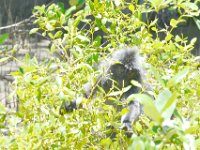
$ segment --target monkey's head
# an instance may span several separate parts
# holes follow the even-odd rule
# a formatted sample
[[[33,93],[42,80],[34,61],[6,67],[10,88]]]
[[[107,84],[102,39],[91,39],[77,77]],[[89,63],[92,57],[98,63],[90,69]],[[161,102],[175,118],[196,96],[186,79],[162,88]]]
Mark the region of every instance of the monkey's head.
[[[135,47],[133,48],[125,48],[117,51],[113,53],[109,60],[106,61],[101,65],[104,70],[106,70],[105,72],[106,76],[103,76],[101,80],[101,85],[105,91],[109,91],[113,84],[113,81],[115,81],[115,86],[116,84],[118,88],[127,87],[125,86],[131,85],[131,81],[134,80],[139,81],[137,82],[142,83],[142,68],[140,65],[140,61],[139,50]]]
[[[133,47],[131,48],[127,48],[119,50],[113,53],[112,58],[114,61],[118,61],[119,63],[123,64],[126,69],[131,70],[136,69],[140,70],[141,69],[140,65],[140,61],[141,59],[139,53],[139,49],[137,47]]]

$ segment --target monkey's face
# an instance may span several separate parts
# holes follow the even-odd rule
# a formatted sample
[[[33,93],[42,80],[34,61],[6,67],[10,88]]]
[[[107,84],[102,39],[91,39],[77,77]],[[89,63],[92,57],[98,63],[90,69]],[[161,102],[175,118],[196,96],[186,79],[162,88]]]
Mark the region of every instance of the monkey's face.
[[[131,85],[131,80],[135,80],[141,83],[141,81],[142,81],[140,72],[137,68],[133,68],[129,69],[124,66],[124,65],[120,63],[115,63],[117,64],[113,64],[108,71],[108,72],[110,75],[110,79],[115,81],[116,86],[121,89],[121,88],[125,87],[129,85]]]

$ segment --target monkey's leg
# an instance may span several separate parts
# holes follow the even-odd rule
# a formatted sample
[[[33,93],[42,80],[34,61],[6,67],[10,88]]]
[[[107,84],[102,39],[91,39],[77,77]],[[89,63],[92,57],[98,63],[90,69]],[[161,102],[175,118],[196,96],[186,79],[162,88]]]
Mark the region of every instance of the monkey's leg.
[[[128,131],[132,131],[132,123],[136,121],[139,117],[142,112],[141,107],[141,106],[138,101],[133,101],[131,102],[130,102],[128,106],[129,112],[123,116],[122,115],[121,121],[123,125],[122,124],[122,128]]]

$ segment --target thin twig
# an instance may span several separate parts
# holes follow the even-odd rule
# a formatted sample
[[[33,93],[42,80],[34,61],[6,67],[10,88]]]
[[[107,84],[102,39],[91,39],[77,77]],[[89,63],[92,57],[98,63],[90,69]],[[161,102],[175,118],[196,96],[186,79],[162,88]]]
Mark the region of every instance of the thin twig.
[[[20,26],[20,25],[28,22],[33,18],[34,18],[34,15],[33,15],[28,18],[17,23],[10,25],[2,27],[0,27],[0,30],[12,28]]]
[[[29,22],[31,19],[35,17],[35,15],[34,15],[30,16],[30,17],[19,22],[11,25],[0,27],[0,30],[12,28],[19,26],[22,24]],[[46,7],[46,8],[51,5],[51,4],[55,2],[55,0],[53,0],[53,1],[47,4]]]

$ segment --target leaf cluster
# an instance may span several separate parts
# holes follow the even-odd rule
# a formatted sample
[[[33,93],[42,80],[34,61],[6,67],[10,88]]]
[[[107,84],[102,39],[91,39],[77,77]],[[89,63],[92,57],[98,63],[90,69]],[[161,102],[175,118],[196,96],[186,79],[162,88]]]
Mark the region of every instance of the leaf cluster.
[[[170,0],[166,1],[152,0],[148,0],[141,4],[134,0],[127,2],[120,0],[116,1],[104,0],[97,0],[91,1],[85,1],[85,7],[80,10],[76,10],[76,5],[66,10],[63,4],[59,3],[48,6],[36,6],[33,12],[36,17],[35,23],[39,26],[30,31],[31,34],[38,32],[52,41],[50,51],[61,55],[57,58],[47,59],[45,62],[39,63],[36,58],[31,58],[27,55],[22,62],[23,64],[17,72],[11,74],[16,78],[12,85],[14,93],[18,96],[19,102],[19,111],[13,115],[8,115],[5,108],[1,109],[0,115],[3,114],[4,118],[0,120],[4,128],[8,128],[8,135],[0,137],[0,144],[2,148],[17,149],[128,149],[195,149],[200,145],[199,132],[200,83],[199,75],[198,64],[190,53],[194,46],[196,39],[188,41],[187,37],[172,34],[173,30],[179,27],[179,24],[187,20],[188,17],[195,17],[199,15],[198,0],[194,3],[183,0],[175,1]],[[146,59],[147,64],[144,64],[148,71],[147,82],[153,87],[153,91],[148,91],[155,99],[142,93],[131,95],[127,101],[137,99],[144,107],[144,113],[140,118],[133,126],[134,133],[132,137],[128,138],[124,135],[124,131],[120,129],[120,123],[119,118],[128,111],[125,108],[118,112],[112,105],[106,105],[106,96],[98,92],[96,96],[92,99],[83,97],[82,94],[84,90],[82,85],[88,82],[94,84],[100,72],[93,67],[102,59],[107,59],[108,55],[115,50],[125,46],[136,46],[140,47],[141,53]],[[158,19],[147,22],[142,21],[143,13],[156,12],[171,6],[179,11],[179,19],[170,19],[170,24],[168,28],[159,29],[157,23]],[[67,113],[63,116],[59,115],[59,107],[65,101],[71,101],[75,98],[78,98],[80,102],[80,109],[76,110],[71,113]],[[164,39],[159,39],[159,32],[165,35]],[[121,103],[114,97],[113,99],[117,104]],[[156,33],[154,38],[152,35],[152,31]],[[5,121],[8,126],[4,125]]]

